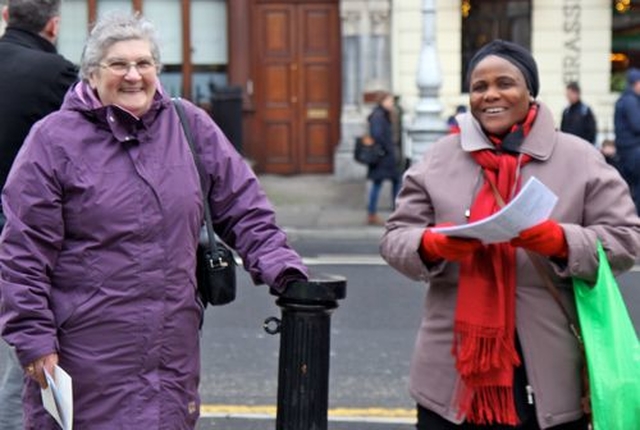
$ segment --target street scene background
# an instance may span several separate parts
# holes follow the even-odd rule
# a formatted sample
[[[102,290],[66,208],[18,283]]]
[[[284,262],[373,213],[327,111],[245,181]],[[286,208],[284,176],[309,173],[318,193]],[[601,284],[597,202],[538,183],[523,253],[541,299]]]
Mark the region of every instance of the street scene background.
[[[347,277],[347,297],[332,316],[330,392],[330,430],[408,430],[414,428],[414,404],[407,391],[409,366],[415,335],[419,325],[427,285],[409,280],[388,267],[378,255],[378,241],[384,229],[377,227],[364,227],[366,186],[365,181],[337,182],[332,177],[310,175],[290,178],[267,175],[260,178],[277,211],[279,223],[287,229],[292,246],[303,256],[313,273],[327,273]],[[277,368],[279,337],[266,334],[262,329],[263,320],[269,316],[279,316],[280,312],[266,288],[253,287],[245,273],[240,273],[237,302],[227,307],[207,310],[202,339],[203,373],[201,391],[204,407],[199,429],[262,430],[275,428],[275,420],[269,415],[274,413],[277,399]],[[618,279],[636,329],[640,326],[640,268],[636,267]],[[386,216],[390,209],[389,193],[384,189],[381,201],[383,212]]]
[[[338,416],[330,414],[329,430],[409,430],[414,428],[414,404],[407,391],[409,366],[415,335],[419,325],[427,285],[411,281],[389,268],[378,255],[378,241],[384,229],[363,226],[366,185],[364,181],[338,182],[327,176],[303,176],[292,179],[268,175],[260,178],[276,208],[279,221],[288,231],[292,246],[303,256],[313,273],[329,273],[347,277],[347,297],[333,314],[332,321],[330,391],[330,410],[346,414]],[[274,413],[274,408],[262,411],[254,406],[274,406],[277,400],[278,336],[267,335],[260,326],[267,316],[279,316],[279,310],[265,288],[253,287],[246,275],[241,275],[237,303],[218,309],[208,309],[202,338],[203,378],[201,383],[204,415],[200,422],[199,429],[252,430],[275,429],[275,419],[254,416],[241,418],[243,408],[213,408],[214,416],[207,416],[207,405],[231,405],[246,406],[245,412]],[[618,279],[636,327],[640,326],[640,268],[636,268]],[[389,200],[380,199],[385,213],[389,214]],[[222,417],[225,411],[234,412],[235,419]],[[383,189],[383,198],[389,194]]]
[[[304,258],[312,272],[340,275],[347,278],[347,297],[333,313],[331,334],[330,409],[329,430],[408,430],[413,428],[415,406],[407,391],[409,364],[415,335],[419,325],[426,285],[409,280],[388,267],[378,255],[378,243],[382,227],[364,227],[366,185],[364,181],[338,182],[326,175],[308,175],[292,178],[267,175],[260,178],[276,208],[279,223],[287,230],[291,244]],[[207,308],[201,336],[202,375],[201,379],[202,415],[197,429],[238,430],[266,430],[275,428],[279,337],[266,334],[261,326],[267,317],[281,315],[266,287],[254,287],[247,273],[238,268],[238,299],[227,307]],[[620,286],[637,329],[640,325],[640,266],[619,278]],[[381,199],[383,214],[388,215],[390,203],[388,197]],[[0,375],[5,364],[0,361]]]
[[[267,175],[260,178],[276,209],[278,222],[287,230],[291,244],[303,257],[313,274],[325,273],[344,276],[347,280],[347,298],[340,302],[332,317],[330,389],[330,429],[405,430],[413,428],[414,404],[407,392],[409,361],[420,318],[425,285],[406,279],[388,267],[378,255],[378,242],[383,230],[379,227],[364,227],[366,212],[364,208],[366,185],[364,181],[338,182],[327,176],[306,176],[290,178]],[[265,287],[254,287],[243,271],[239,279],[238,301],[227,307],[207,309],[202,338],[203,369],[210,362],[211,370],[204,369],[201,387],[203,417],[200,421],[199,429],[258,430],[275,428],[274,412],[277,399],[277,378],[279,337],[266,334],[262,328],[263,320],[270,316],[280,316],[280,311]],[[388,214],[390,205],[390,190],[384,189],[380,207]],[[233,418],[223,417],[228,412]]]

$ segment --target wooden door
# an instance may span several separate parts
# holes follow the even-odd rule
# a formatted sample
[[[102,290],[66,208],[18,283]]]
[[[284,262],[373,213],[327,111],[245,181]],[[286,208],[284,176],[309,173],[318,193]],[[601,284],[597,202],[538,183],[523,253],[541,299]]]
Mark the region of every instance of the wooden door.
[[[338,5],[334,0],[329,2],[257,3],[254,7],[253,72],[255,87],[255,132],[254,141],[260,149],[256,168],[262,172],[284,174],[307,173],[327,173],[333,171],[333,153],[339,139],[339,123],[341,68],[339,61],[339,34]]]

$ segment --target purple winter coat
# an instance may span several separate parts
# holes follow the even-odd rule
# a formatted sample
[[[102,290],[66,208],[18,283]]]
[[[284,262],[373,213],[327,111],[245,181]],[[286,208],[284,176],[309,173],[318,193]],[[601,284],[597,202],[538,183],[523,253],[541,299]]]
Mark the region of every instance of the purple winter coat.
[[[7,221],[0,240],[0,320],[3,337],[16,348],[20,362],[24,365],[57,350],[61,366],[73,377],[75,429],[107,430],[122,429],[193,429],[199,412],[199,326],[203,310],[196,299],[195,250],[204,212],[197,170],[171,100],[158,92],[149,111],[139,120],[115,106],[102,107],[86,84],[80,83],[69,91],[61,109],[35,124],[12,168],[2,198]],[[208,196],[218,234],[239,252],[254,281],[283,289],[290,273],[306,278],[306,270],[297,254],[287,246],[285,234],[276,226],[273,210],[253,173],[206,113],[185,101],[185,107],[207,175]],[[42,407],[38,385],[29,379],[24,394],[25,428],[42,430],[58,428]]]

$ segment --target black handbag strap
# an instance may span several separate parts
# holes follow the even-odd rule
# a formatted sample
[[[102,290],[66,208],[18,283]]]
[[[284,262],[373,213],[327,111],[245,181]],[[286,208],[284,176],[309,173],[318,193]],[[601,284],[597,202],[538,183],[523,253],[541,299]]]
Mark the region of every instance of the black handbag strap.
[[[172,101],[176,109],[184,133],[190,148],[199,176],[204,208],[205,220],[205,225],[211,250],[214,255],[217,255],[217,250],[218,246],[215,237],[210,206],[207,197],[205,182],[206,173],[196,150],[192,132],[186,116],[185,110],[180,98],[172,98]]]

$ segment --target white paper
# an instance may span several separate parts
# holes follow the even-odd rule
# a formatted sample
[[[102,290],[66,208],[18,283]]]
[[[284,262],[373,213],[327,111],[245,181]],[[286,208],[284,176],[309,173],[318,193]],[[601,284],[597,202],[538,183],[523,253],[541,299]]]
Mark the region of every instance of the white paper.
[[[44,371],[48,386],[47,389],[42,389],[41,393],[43,404],[45,408],[64,430],[72,430],[73,422],[73,408],[72,385],[71,377],[61,367],[57,366],[54,369],[55,381],[46,370]]]
[[[507,242],[516,237],[524,230],[534,226],[548,219],[559,198],[537,178],[531,177],[515,198],[499,211],[484,219],[472,223],[450,227],[434,228],[433,231],[452,237],[477,239],[486,244]]]

